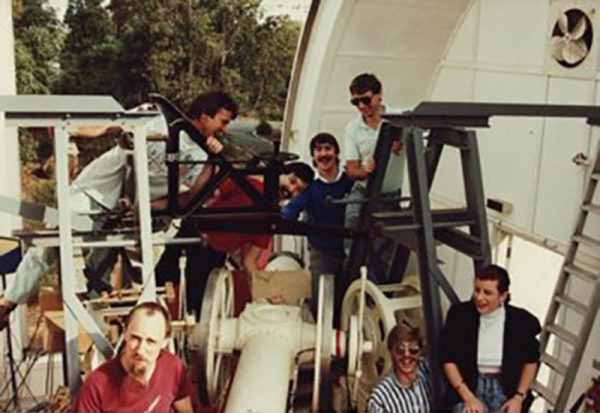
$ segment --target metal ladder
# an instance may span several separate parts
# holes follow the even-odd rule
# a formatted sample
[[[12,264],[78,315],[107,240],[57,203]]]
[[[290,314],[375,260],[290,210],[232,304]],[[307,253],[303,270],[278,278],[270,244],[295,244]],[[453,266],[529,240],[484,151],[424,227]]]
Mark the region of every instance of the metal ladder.
[[[540,337],[541,363],[550,369],[550,378],[546,384],[536,380],[531,388],[556,412],[567,412],[567,405],[588,339],[600,306],[600,246],[600,240],[589,235],[590,218],[594,216],[600,223],[600,205],[592,203],[600,177],[600,148],[592,168],[568,250],[565,257]],[[573,297],[573,292],[578,292],[588,298]],[[554,344],[549,340],[555,336]]]

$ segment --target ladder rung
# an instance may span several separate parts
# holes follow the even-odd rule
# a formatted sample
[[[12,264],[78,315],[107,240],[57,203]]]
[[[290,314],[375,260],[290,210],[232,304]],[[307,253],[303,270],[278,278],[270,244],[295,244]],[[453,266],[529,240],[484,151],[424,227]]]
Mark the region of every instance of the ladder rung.
[[[595,214],[600,215],[600,206],[595,204],[593,204],[589,203],[591,204],[582,204],[582,206],[581,206],[584,211],[587,211]]]
[[[572,238],[575,242],[593,247],[600,247],[600,240],[590,237],[586,235],[576,235]]]
[[[597,281],[598,275],[591,272],[591,271],[583,269],[575,264],[569,264],[564,266],[564,270],[570,274],[576,276],[585,280],[593,283]]]
[[[554,298],[557,302],[570,308],[574,310],[582,315],[586,315],[588,310],[587,306],[580,302],[566,295],[562,294],[557,294]]]
[[[536,381],[535,381],[532,386],[532,390],[538,394],[544,399],[549,402],[552,406],[554,406],[558,397],[557,394],[547,387]]]
[[[578,340],[577,336],[564,328],[558,325],[554,324],[549,324],[551,325],[546,326],[546,330],[572,345],[577,344]]]
[[[562,376],[565,376],[567,371],[567,367],[565,364],[555,357],[547,353],[542,354],[542,355],[540,360]]]
[[[592,173],[590,177],[592,179],[598,181],[600,180],[600,172],[594,172],[596,173]]]

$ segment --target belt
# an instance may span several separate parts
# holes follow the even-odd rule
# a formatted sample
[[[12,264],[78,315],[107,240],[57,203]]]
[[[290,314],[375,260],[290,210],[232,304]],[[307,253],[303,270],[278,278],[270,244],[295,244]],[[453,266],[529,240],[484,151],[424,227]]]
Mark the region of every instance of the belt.
[[[500,372],[496,373],[479,373],[479,376],[483,378],[498,379],[500,378],[502,373]]]

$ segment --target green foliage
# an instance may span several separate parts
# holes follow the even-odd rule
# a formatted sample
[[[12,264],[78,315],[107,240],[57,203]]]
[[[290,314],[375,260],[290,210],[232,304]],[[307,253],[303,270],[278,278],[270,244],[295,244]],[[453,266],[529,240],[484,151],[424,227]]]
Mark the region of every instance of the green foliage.
[[[114,29],[110,15],[102,4],[102,0],[70,0],[65,16],[65,23],[69,30],[61,56],[62,76],[57,89],[58,93],[75,94],[111,94],[119,97],[122,82],[118,75],[118,59],[121,52],[121,45],[114,36]]]
[[[63,93],[105,93],[113,95],[125,106],[133,106],[145,101],[149,92],[162,93],[184,109],[197,94],[209,89],[224,89],[233,95],[240,105],[243,114],[270,117],[282,117],[289,76],[299,32],[299,25],[281,17],[263,18],[259,10],[260,0],[112,0],[108,6],[101,0],[70,0],[65,20],[68,32],[62,56],[62,74],[59,91]]]
[[[17,91],[21,94],[46,94],[51,92],[59,74],[58,60],[64,36],[61,25],[54,10],[48,6],[47,0],[13,0],[13,18],[15,42],[15,60],[17,80]]]

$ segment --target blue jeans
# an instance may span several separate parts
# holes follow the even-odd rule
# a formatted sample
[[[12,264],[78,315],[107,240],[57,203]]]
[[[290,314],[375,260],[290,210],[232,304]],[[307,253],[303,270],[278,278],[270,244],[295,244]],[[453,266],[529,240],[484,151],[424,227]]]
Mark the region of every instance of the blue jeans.
[[[395,244],[390,238],[384,237],[379,237],[374,240],[374,246],[373,248],[374,256],[370,257],[369,279],[378,284],[396,281],[394,280],[388,280],[388,274],[395,249]],[[346,205],[345,220],[345,227],[350,228],[355,228],[359,226],[360,213],[364,205],[365,195],[365,189],[362,185],[355,184],[347,199],[352,202]],[[399,201],[383,200],[375,206],[374,212],[399,210]],[[352,247],[353,239],[349,238],[344,238],[344,251],[347,260],[350,255]],[[383,195],[391,195],[396,196],[400,195],[400,191],[394,194],[390,193]]]
[[[479,376],[477,386],[476,395],[480,401],[482,401],[488,413],[502,412],[501,407],[508,400],[503,390],[498,376]],[[461,402],[456,405],[453,410],[454,413],[460,413],[464,411],[464,403]]]

